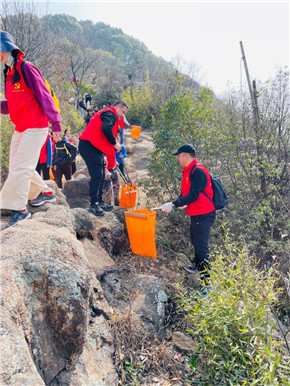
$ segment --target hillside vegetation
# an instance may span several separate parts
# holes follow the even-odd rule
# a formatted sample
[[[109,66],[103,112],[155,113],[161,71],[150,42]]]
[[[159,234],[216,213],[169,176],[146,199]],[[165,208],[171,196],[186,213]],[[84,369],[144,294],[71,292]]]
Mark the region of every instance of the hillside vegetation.
[[[193,74],[184,73],[174,65],[152,54],[143,43],[115,28],[100,22],[80,21],[68,15],[49,15],[39,18],[31,3],[18,3],[17,7],[3,1],[1,5],[1,28],[12,34],[16,42],[26,54],[26,59],[37,65],[60,99],[62,127],[71,129],[74,134],[83,130],[83,120],[78,109],[78,101],[87,93],[91,95],[93,106],[99,106],[122,98],[130,105],[126,116],[129,122],[151,130],[154,149],[150,154],[149,175],[141,183],[149,198],[161,203],[177,198],[180,188],[181,170],[171,153],[184,142],[194,143],[198,157],[209,170],[221,178],[229,197],[229,206],[219,213],[213,230],[211,244],[213,265],[212,284],[215,289],[205,300],[196,301],[196,292],[177,285],[175,301],[185,322],[187,334],[193,336],[197,345],[190,358],[187,384],[196,383],[207,385],[255,385],[287,385],[289,372],[286,359],[289,352],[287,332],[277,337],[271,314],[289,328],[290,305],[288,292],[290,287],[289,266],[289,170],[290,144],[289,68],[280,68],[267,83],[257,81],[259,113],[259,124],[255,124],[250,97],[246,91],[230,89],[222,99],[217,99],[213,91],[200,85]],[[158,241],[164,249],[190,257],[192,250],[187,232],[189,220],[182,211],[173,211],[167,218],[157,222]],[[7,176],[9,147],[13,126],[6,116],[1,123],[1,157],[2,179]],[[138,375],[145,369],[129,355],[120,360],[124,384],[141,384]]]

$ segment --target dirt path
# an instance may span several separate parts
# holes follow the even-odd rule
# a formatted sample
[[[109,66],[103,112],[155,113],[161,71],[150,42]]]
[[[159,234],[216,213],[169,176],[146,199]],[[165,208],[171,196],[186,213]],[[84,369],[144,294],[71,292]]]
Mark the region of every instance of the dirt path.
[[[149,152],[153,151],[154,148],[150,131],[142,131],[139,139],[130,139],[130,130],[125,133],[125,147],[128,153],[128,156],[125,160],[125,165],[133,184],[137,186],[138,190],[138,195],[137,208],[146,208],[150,207],[154,204],[154,200],[147,198],[144,190],[141,185],[143,180],[149,177],[148,171],[148,167],[150,158]]]

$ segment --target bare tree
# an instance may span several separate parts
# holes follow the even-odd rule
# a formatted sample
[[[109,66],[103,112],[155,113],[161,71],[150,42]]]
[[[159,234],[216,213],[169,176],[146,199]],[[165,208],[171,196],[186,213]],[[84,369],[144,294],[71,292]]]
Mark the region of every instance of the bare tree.
[[[41,20],[37,17],[36,8],[33,2],[23,2],[19,1],[15,2],[10,2],[6,0],[1,1],[1,28],[11,34],[17,44],[25,54],[27,59],[34,62],[40,57],[43,56],[47,48],[47,36],[44,35]]]

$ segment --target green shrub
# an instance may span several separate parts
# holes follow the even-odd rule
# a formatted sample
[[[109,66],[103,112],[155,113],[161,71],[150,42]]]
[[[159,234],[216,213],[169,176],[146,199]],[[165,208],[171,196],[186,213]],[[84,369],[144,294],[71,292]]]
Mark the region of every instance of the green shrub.
[[[140,125],[145,128],[149,128],[152,124],[153,116],[158,116],[160,110],[160,106],[158,98],[158,94],[153,90],[149,77],[148,70],[147,72],[147,76],[144,83],[136,84],[132,90],[126,89],[122,94],[122,99],[127,103],[129,107],[126,117],[131,125]]]
[[[72,106],[68,103],[64,103],[66,104],[61,105],[61,112],[60,114],[62,118],[62,123],[61,121],[63,132],[66,128],[70,130],[72,134],[75,134],[81,132],[84,127],[84,121],[79,112],[79,111],[75,110],[73,106]]]
[[[180,303],[180,310],[186,313],[190,326],[188,333],[194,336],[198,342],[198,346],[191,356],[190,365],[192,373],[202,373],[204,385],[287,385],[290,369],[287,365],[286,347],[282,346],[285,342],[277,331],[272,313],[273,305],[278,299],[278,290],[274,288],[278,278],[275,270],[271,269],[267,272],[258,271],[253,264],[245,250],[239,249],[237,245],[227,242],[225,251],[216,253],[215,260],[212,264],[210,284],[211,290],[206,297],[202,298],[197,292],[178,295]]]
[[[9,156],[11,139],[14,132],[14,126],[11,121],[9,117],[10,116],[2,116],[1,121],[1,151],[0,155],[1,159],[0,158],[1,166],[1,181],[5,180],[8,174],[9,166]]]

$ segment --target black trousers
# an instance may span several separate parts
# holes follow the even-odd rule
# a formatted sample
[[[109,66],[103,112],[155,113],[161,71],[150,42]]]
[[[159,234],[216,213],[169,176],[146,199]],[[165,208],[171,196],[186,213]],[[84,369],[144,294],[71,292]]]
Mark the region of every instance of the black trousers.
[[[207,271],[209,267],[209,249],[208,245],[210,232],[210,229],[214,222],[216,215],[216,211],[211,212],[203,215],[191,216],[191,224],[190,228],[191,238],[192,243],[195,249],[195,264],[199,271]],[[208,274],[205,275],[208,276]]]
[[[71,162],[72,174],[73,175],[76,171],[76,161],[75,160]]]
[[[71,162],[68,162],[62,165],[56,165],[56,169],[54,171],[54,175],[55,181],[58,187],[61,189],[63,188],[62,179],[62,177],[64,174],[66,181],[71,180],[72,176],[72,173]]]
[[[50,179],[49,174],[49,166],[45,163],[41,163],[39,161],[36,167],[36,171],[41,175],[41,172],[42,170],[43,180],[48,180]]]
[[[89,186],[90,190],[89,194],[90,194],[91,205],[102,201],[103,189],[104,173],[104,169],[103,160],[104,154],[94,146],[88,141],[84,140],[79,140],[79,152],[82,157],[87,165],[90,176],[91,177]]]

